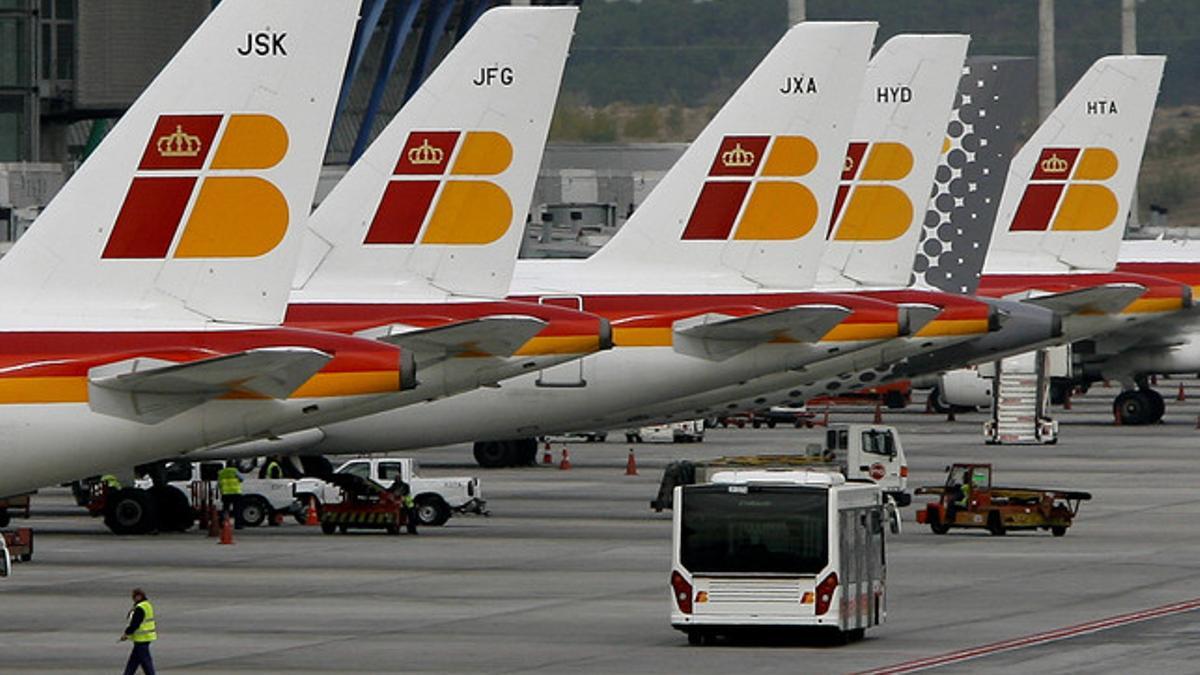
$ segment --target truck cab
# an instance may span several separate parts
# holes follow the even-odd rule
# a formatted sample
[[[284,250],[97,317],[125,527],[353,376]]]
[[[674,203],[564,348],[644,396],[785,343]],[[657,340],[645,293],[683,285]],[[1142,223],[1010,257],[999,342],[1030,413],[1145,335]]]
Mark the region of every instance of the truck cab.
[[[833,424],[826,431],[825,453],[836,461],[844,463],[846,478],[869,480],[878,484],[885,494],[901,507],[911,504],[911,494],[907,491],[908,469],[905,453],[896,429],[892,426],[869,424]]]

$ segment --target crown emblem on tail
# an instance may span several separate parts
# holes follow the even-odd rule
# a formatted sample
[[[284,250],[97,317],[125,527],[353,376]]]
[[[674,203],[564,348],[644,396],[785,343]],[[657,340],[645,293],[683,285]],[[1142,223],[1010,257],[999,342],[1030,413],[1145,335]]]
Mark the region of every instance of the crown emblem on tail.
[[[855,162],[852,156],[847,155],[844,160],[843,171],[848,172],[854,170]]]
[[[409,150],[407,156],[410,163],[416,165],[435,165],[441,163],[445,154],[442,149],[431,146],[428,139],[424,139],[422,145]]]
[[[734,168],[742,168],[752,166],[755,160],[755,154],[752,152],[743,148],[739,142],[733,148],[721,154],[721,159],[722,163],[725,167]]]
[[[1053,154],[1040,163],[1041,169],[1046,173],[1054,173],[1052,174],[1064,173],[1069,169],[1069,162],[1057,156],[1057,154]]]
[[[195,157],[199,155],[202,145],[201,139],[197,136],[185,133],[181,125],[177,125],[174,133],[162,136],[156,142],[156,149],[161,157]]]

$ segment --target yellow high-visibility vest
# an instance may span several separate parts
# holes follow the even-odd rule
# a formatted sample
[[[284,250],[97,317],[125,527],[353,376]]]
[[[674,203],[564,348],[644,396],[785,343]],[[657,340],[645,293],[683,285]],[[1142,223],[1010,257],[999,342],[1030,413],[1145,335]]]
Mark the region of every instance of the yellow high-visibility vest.
[[[219,471],[218,476],[219,489],[222,496],[235,495],[240,495],[242,491],[242,482],[236,468],[232,467],[225,467]]]
[[[135,608],[140,608],[144,611],[144,616],[141,623],[132,634],[131,639],[136,643],[144,643],[151,642],[157,639],[156,627],[153,607],[147,599],[135,604]]]

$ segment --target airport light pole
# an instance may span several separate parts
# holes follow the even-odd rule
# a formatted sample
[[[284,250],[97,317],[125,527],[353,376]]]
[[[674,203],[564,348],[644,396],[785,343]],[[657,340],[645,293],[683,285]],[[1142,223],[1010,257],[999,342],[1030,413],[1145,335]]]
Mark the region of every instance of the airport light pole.
[[[1056,104],[1054,25],[1054,0],[1039,0],[1038,17],[1038,92],[1039,122],[1044,121],[1053,110]]]
[[[789,25],[794,25],[806,21],[806,0],[788,0],[788,15]]]
[[[1121,37],[1122,53],[1126,55],[1137,54],[1136,9],[1137,0],[1122,0],[1121,7]],[[1136,230],[1141,228],[1139,209],[1139,197],[1136,183],[1132,195],[1127,228]]]

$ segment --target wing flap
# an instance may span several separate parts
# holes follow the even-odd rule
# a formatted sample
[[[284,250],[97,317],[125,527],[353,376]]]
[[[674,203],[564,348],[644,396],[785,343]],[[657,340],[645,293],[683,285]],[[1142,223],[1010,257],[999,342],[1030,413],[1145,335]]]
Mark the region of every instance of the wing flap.
[[[1024,302],[1041,306],[1061,315],[1069,315],[1087,312],[1092,312],[1109,314],[1118,313],[1146,292],[1146,287],[1130,283],[1112,283],[1089,288],[1026,298]]]
[[[396,345],[413,352],[418,368],[461,356],[486,356],[504,358],[512,356],[547,325],[546,321],[526,315],[497,315],[468,320],[431,328],[418,328],[401,324],[394,324],[371,329],[358,333],[362,337],[367,337]]]
[[[673,325],[675,352],[716,361],[724,360],[758,345],[777,340],[804,343],[816,342],[851,314],[850,308],[834,305],[806,305],[735,317],[718,313],[707,313],[676,321]]]
[[[183,363],[140,357],[93,368],[89,372],[89,405],[94,412],[148,424],[154,424],[208,401],[235,392],[249,393],[276,399],[285,399],[321,369],[333,356],[319,350],[302,347],[272,347],[246,351]]]

